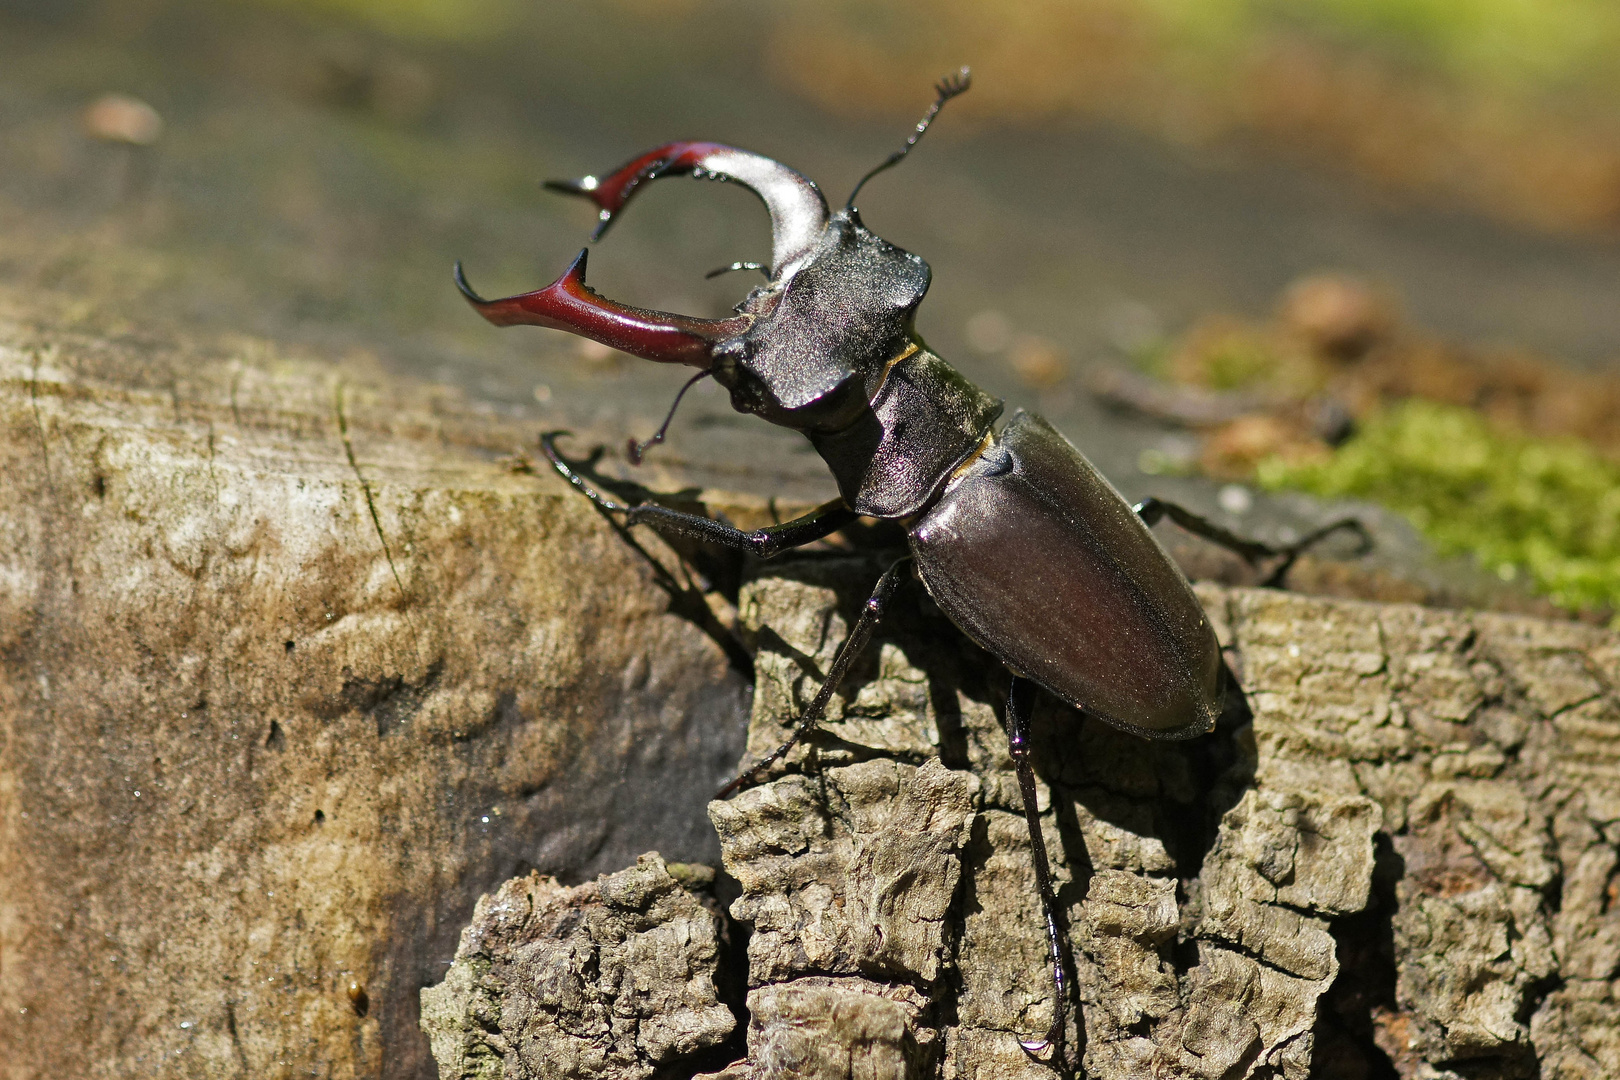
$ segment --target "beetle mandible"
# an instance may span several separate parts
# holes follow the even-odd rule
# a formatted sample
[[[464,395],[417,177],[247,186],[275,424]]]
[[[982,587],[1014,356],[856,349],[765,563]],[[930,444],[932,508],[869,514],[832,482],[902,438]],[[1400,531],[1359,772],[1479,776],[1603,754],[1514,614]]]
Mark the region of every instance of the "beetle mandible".
[[[738,183],[759,196],[773,226],[771,264],[737,263],[723,269],[760,269],[767,277],[723,320],[702,319],[630,307],[604,298],[585,285],[585,249],[555,283],[530,293],[489,301],[474,293],[457,263],[456,282],[472,306],[495,325],[528,324],[566,330],[647,360],[693,366],[728,390],[734,409],[804,433],[829,467],[841,496],[798,519],[750,532],[652,503],[622,505],[597,492],[557,452],[554,431],[541,440],[552,466],[598,507],[623,519],[765,557],[827,537],[863,517],[903,521],[911,550],[883,573],[788,742],[745,770],[717,794],[726,796],[776,761],[817,725],[851,663],[868,642],[909,565],[946,616],[1011,672],[1004,723],[1022,797],[1043,911],[1054,987],[1054,1018],[1047,1034],[1021,1044],[1041,1060],[1060,1056],[1066,1009],[1064,955],[1029,751],[1030,715],[1037,686],[1090,715],[1146,739],[1185,740],[1211,731],[1221,710],[1223,663],[1213,628],[1187,581],[1148,529],[1164,516],[1249,560],[1280,557],[1267,582],[1275,585],[1304,548],[1339,528],[1367,533],[1354,518],[1335,522],[1283,547],[1244,539],[1173,504],[1151,498],[1133,507],[1047,420],[1020,410],[997,429],[1003,406],[930,351],[914,329],[915,313],[931,282],[929,264],[868,231],[854,203],[863,185],[907,156],[947,101],[969,87],[965,68],[936,85],[937,97],[904,145],[860,179],[843,208],[832,212],[815,183],[772,158],[712,142],[675,142],[653,149],[606,176],[546,182],[554,190],[590,198],[600,210],[594,241],[645,182],[676,175]],[[647,443],[629,445],[632,462],[664,435],[664,427]]]

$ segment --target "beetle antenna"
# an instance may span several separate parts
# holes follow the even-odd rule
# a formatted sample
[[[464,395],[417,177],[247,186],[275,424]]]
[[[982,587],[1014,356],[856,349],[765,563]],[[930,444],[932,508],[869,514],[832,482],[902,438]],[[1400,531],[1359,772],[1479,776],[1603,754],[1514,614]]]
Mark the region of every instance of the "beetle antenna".
[[[853,209],[856,196],[867,181],[901,161],[918,142],[947,101],[967,91],[971,85],[971,73],[969,67],[963,66],[959,71],[941,79],[935,86],[937,97],[916,126],[915,130],[900,149],[867,173],[859,180],[846,203],[845,210]]]
[[[632,436],[627,443],[627,455],[632,465],[641,465],[646,452],[652,447],[664,441],[667,430],[684,395],[693,385],[710,374],[708,370],[699,372],[687,381],[678,392],[663,422],[651,438],[639,443]]]
[[[769,277],[769,267],[762,263],[750,261],[738,261],[705,273],[705,279],[712,279],[727,273],[742,270],[748,270],[757,271]]]

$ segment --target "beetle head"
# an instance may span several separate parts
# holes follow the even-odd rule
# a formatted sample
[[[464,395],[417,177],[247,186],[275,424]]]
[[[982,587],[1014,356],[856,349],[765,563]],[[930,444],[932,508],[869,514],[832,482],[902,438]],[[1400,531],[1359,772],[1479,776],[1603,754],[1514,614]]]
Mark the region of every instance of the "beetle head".
[[[769,268],[738,264],[767,270],[768,283],[756,289],[724,320],[700,319],[630,307],[600,296],[585,285],[585,250],[555,283],[530,293],[489,302],[473,292],[457,263],[456,282],[471,304],[495,325],[531,324],[566,330],[652,361],[687,364],[710,374],[730,392],[734,408],[807,433],[840,431],[852,424],[875,395],[890,364],[904,352],[913,336],[914,314],[930,283],[928,264],[871,233],[863,226],[853,200],[867,180],[904,159],[945,103],[971,85],[967,68],[937,84],[937,97],[902,148],[862,177],[843,209],[831,214],[817,186],[797,171],[764,156],[714,143],[676,142],[648,151],[605,177],[546,182],[550,189],[591,199],[600,209],[596,240],[644,183],[665,176],[682,175],[741,184],[762,199],[772,219],[772,262]]]
[[[925,261],[884,241],[863,226],[856,211],[846,208],[829,215],[813,248],[790,276],[775,275],[740,304],[737,311],[755,319],[745,331],[720,343],[712,350],[714,378],[730,391],[733,407],[803,431],[836,431],[853,422],[877,391],[889,362],[902,353],[912,339],[914,315],[929,286],[931,273]]]
[[[457,283],[474,307],[495,325],[532,324],[567,330],[652,361],[678,363],[706,370],[729,391],[735,408],[802,431],[836,431],[854,420],[876,390],[887,362],[903,350],[911,335],[914,314],[930,283],[926,262],[867,231],[853,206],[830,213],[818,187],[804,176],[772,159],[715,143],[670,143],[636,158],[605,177],[547,183],[552,189],[589,198],[600,208],[599,236],[644,182],[680,174],[741,184],[758,195],[771,215],[773,244],[767,283],[753,290],[727,319],[711,320],[628,307],[596,294],[585,284],[586,252],[582,252],[557,281],[538,291],[498,300],[484,300],[471,290],[457,266]]]

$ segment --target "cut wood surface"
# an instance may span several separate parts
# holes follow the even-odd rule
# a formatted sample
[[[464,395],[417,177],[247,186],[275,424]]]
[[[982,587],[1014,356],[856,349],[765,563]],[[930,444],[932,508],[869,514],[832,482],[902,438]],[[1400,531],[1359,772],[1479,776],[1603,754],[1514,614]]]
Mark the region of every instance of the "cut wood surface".
[[[999,725],[1004,677],[912,588],[835,703],[826,731],[755,788],[703,809],[741,757],[753,673],[752,756],[775,744],[810,693],[881,565],[860,552],[810,554],[753,568],[681,558],[643,529],[624,535],[521,453],[536,434],[449,390],[243,341],[74,331],[72,311],[0,294],[0,1077],[359,1077],[635,1075],[1049,1076],[1015,1041],[1042,1031],[1053,1005],[1017,792]],[[1096,1076],[1620,1076],[1615,1002],[1620,640],[1579,624],[1202,586],[1241,687],[1214,737],[1153,747],[1044,703],[1036,716],[1044,818],[1058,864],[1079,1007],[1067,1042],[1076,1064]],[[766,503],[705,493],[709,509],[763,522]],[[649,488],[688,487],[654,463]]]
[[[737,761],[746,721],[746,683],[714,636],[673,610],[691,604],[560,481],[516,471],[498,459],[531,440],[450,393],[283,355],[260,342],[110,341],[0,318],[0,1077],[427,1077],[435,1070],[417,1022],[417,989],[442,978],[477,896],[531,867],[576,878],[623,866],[649,847],[710,862],[719,852],[702,806]]]

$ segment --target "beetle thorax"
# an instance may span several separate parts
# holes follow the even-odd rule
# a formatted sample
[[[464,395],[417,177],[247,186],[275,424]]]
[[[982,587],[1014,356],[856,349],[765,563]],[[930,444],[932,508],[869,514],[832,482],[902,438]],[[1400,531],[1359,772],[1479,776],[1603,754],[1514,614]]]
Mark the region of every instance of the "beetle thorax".
[[[852,209],[831,214],[816,249],[785,282],[775,281],[755,291],[737,309],[756,318],[747,331],[714,347],[713,377],[730,391],[734,408],[804,432],[834,432],[854,422],[878,392],[890,362],[910,347],[915,313],[929,286],[931,272],[926,262],[867,231]]]

